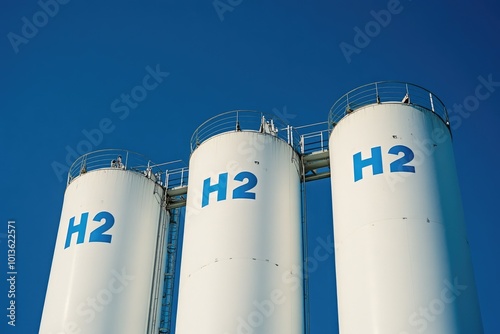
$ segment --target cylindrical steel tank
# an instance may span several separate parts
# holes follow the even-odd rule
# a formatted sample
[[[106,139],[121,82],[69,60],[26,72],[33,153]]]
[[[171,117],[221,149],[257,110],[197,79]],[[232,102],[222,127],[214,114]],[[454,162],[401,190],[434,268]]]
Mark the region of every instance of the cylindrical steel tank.
[[[340,333],[345,334],[373,333],[388,334],[431,333],[438,334],[479,333],[483,332],[468,244],[454,158],[451,136],[445,107],[437,97],[420,87],[396,82],[382,82],[361,87],[345,95],[331,108],[330,121],[333,127],[329,141],[334,224],[335,255]]]
[[[39,334],[66,333],[97,334],[122,333],[158,333],[158,308],[161,302],[161,284],[163,280],[164,246],[164,237],[167,231],[168,214],[165,208],[164,189],[155,179],[155,175],[147,167],[147,162],[133,166],[138,157],[127,152],[99,151],[82,157],[76,161],[69,173],[69,183],[66,189]]]
[[[183,243],[176,328],[176,334],[216,334],[249,333],[272,334],[280,333],[303,334],[303,306],[301,194],[300,186],[301,178],[299,156],[291,145],[294,141],[290,131],[277,129],[277,124],[256,114],[238,111],[219,115],[200,126],[193,136],[192,147],[194,151],[191,156],[189,167],[189,182]],[[249,118],[257,121],[253,127],[246,124]]]

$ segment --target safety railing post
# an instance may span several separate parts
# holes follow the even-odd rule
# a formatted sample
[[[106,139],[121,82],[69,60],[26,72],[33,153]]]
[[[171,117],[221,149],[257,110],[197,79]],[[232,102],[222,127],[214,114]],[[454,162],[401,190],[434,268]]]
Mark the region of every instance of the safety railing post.
[[[346,107],[344,111],[344,117],[347,113],[347,112],[350,108],[349,97],[349,93],[347,93],[346,96]]]
[[[184,173],[184,168],[185,167],[181,168],[181,177],[180,184],[181,188],[183,186],[183,182],[184,176],[183,177]]]

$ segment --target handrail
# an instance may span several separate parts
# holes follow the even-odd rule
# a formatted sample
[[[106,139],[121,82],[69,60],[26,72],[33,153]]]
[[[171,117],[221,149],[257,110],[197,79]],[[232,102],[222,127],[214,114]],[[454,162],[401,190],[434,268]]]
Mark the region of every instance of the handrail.
[[[120,169],[138,172],[159,181],[160,177],[164,172],[147,158],[143,155],[135,152],[121,149],[105,149],[87,153],[76,159],[69,169],[67,183],[68,185],[76,178],[81,175],[94,170],[103,169]]]
[[[189,168],[187,167],[180,167],[182,168],[178,168],[166,171],[165,182],[165,186],[167,189],[171,189],[186,186],[187,184],[189,172]]]
[[[280,138],[285,141],[298,151],[300,146],[300,140],[299,136],[294,129],[285,122],[275,115],[249,110],[235,110],[222,113],[209,119],[203,123],[196,129],[191,138],[190,144],[192,152],[205,141],[216,135],[229,132],[248,131],[268,133]]]
[[[399,103],[406,104],[426,109],[433,112],[438,115],[447,126],[449,126],[449,117],[444,103],[434,94],[428,90],[420,86],[409,83],[397,81],[381,81],[364,85],[356,88],[350,91],[336,101],[331,108],[329,115],[329,128],[330,130],[343,118],[352,112],[364,106],[372,104],[395,103]]]

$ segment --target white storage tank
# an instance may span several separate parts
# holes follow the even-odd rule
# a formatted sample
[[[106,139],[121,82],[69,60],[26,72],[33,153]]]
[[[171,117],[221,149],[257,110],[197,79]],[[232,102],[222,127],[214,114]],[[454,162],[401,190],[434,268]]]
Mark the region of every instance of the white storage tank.
[[[421,87],[397,82],[381,82],[357,88],[339,99],[331,110],[330,121],[333,126],[329,142],[334,221],[335,254],[340,332],[344,334],[377,333],[386,334],[431,333],[436,334],[483,333],[482,325],[470,256],[446,110],[438,98]]]
[[[220,334],[247,333],[274,334],[278,333],[303,334],[304,326],[304,312],[302,266],[301,178],[299,157],[292,146],[299,138],[292,136],[292,132],[281,129],[271,118],[261,117],[260,113],[238,111],[223,114],[211,119],[198,128],[193,136],[189,172],[189,182],[183,243],[176,327],[175,334]]]
[[[153,170],[147,166],[148,161],[137,155],[126,151],[106,150],[87,154],[76,161],[69,173],[69,183],[66,189],[39,334],[69,333],[92,334],[127,333],[158,333],[158,316],[161,299],[161,285],[163,281],[164,247],[168,216],[165,206],[164,189],[156,180]]]

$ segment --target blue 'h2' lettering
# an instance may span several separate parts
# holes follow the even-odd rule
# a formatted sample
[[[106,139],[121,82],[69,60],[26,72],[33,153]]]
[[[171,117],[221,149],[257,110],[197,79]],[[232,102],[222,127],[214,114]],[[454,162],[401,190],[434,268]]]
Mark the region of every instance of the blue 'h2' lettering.
[[[363,178],[363,171],[362,171],[364,167],[372,166],[372,170],[374,175],[383,173],[382,155],[380,146],[371,148],[371,158],[362,159],[361,152],[359,152],[353,155],[354,175],[354,180],[355,182]]]
[[[219,174],[219,179],[217,184],[211,185],[210,183],[211,177],[204,180],[203,184],[202,203],[202,208],[209,204],[209,195],[213,192],[217,192],[217,201],[221,201],[226,199],[227,193],[227,189],[228,173]]]
[[[76,225],[74,224],[75,220],[75,217],[72,217],[69,222],[65,244],[65,249],[69,247],[71,243],[71,238],[73,233],[77,233],[77,244],[80,244],[84,242],[87,224],[89,212],[86,212],[81,214],[80,224]]]

